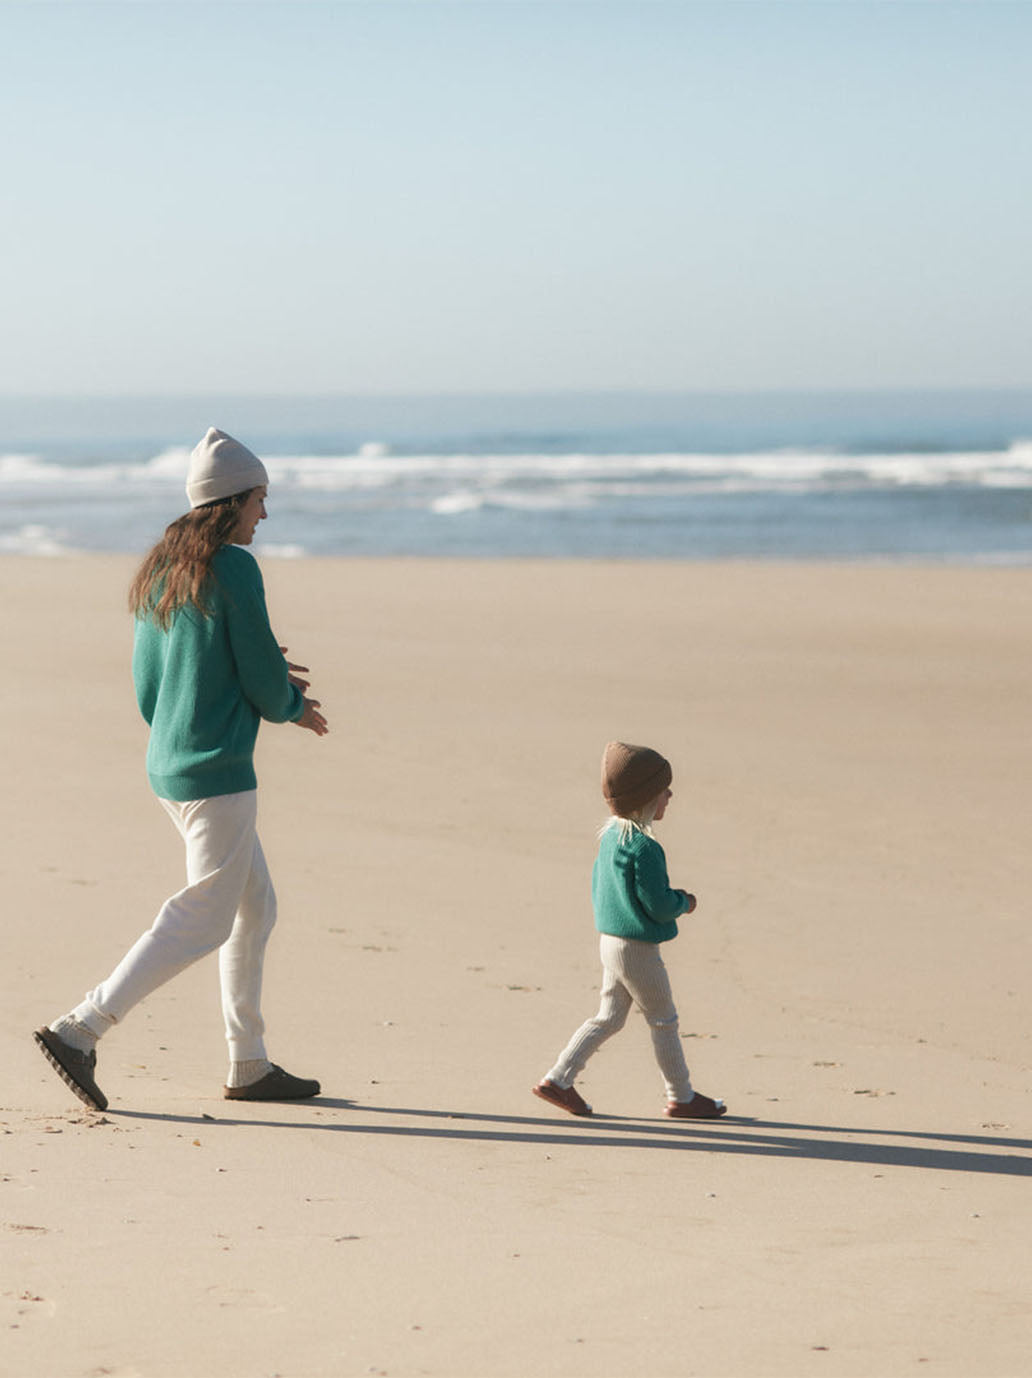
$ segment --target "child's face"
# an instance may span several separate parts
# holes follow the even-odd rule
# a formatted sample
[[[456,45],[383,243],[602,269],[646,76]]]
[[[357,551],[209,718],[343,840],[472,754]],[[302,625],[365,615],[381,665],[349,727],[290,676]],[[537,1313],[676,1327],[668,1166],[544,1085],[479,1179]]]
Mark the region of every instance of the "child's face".
[[[669,803],[672,798],[672,790],[667,787],[658,797],[656,808],[653,817],[654,822],[660,821],[663,817]]]

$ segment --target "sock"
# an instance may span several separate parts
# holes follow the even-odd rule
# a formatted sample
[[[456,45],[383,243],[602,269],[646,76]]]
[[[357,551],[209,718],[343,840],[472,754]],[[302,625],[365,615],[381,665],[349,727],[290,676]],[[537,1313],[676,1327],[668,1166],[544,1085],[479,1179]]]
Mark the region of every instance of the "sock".
[[[115,1024],[116,1020],[100,1011],[90,1000],[86,999],[66,1016],[81,1026],[96,1039],[103,1037]]]
[[[260,1080],[272,1070],[272,1063],[264,1058],[231,1062],[227,1083],[228,1088],[239,1088],[251,1085]]]
[[[97,1042],[97,1035],[84,1024],[75,1018],[72,1013],[61,1017],[48,1026],[50,1030],[63,1040],[66,1044],[87,1055],[94,1050]]]

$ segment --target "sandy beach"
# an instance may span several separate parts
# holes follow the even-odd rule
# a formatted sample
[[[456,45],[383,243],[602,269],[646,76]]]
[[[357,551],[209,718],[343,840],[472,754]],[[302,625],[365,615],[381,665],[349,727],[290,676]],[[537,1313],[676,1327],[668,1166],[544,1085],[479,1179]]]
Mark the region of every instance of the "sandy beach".
[[[293,1072],[322,1079],[319,1101],[268,1106],[228,1103],[215,961],[203,962],[154,995],[101,1044],[98,1077],[112,1104],[102,1116],[73,1099],[33,1046],[30,1032],[76,1003],[108,971],[182,880],[182,849],[143,775],[146,730],[133,701],[125,595],[132,559],[0,559],[8,672],[0,688],[6,937],[2,1003],[0,1375],[18,1378],[321,1378],[325,1375],[790,1378],[1010,1378],[1031,1373],[1027,1289],[1030,1224],[1029,793],[1032,776],[1032,571],[983,568],[559,562],[264,561],[272,624],[293,657],[309,665],[332,735],[265,726],[259,742],[260,828],[281,903],[265,977],[270,1054]],[[729,1104],[719,1124],[671,1123],[641,1018],[598,1053],[579,1086],[597,1112],[588,1122],[549,1111],[529,1090],[597,1000],[599,969],[589,899],[602,745],[612,737],[659,746],[674,764],[674,802],[659,829],[674,880],[700,897],[666,954],[695,1085]]]

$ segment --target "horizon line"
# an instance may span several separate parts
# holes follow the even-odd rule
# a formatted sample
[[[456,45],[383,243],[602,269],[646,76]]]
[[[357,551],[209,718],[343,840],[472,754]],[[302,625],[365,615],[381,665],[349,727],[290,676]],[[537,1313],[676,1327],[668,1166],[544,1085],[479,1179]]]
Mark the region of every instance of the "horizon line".
[[[220,398],[261,401],[327,401],[462,400],[504,398],[508,400],[573,397],[615,397],[624,396],[670,398],[679,397],[854,396],[894,394],[899,395],[977,393],[981,394],[1032,393],[1032,383],[977,384],[969,383],[810,385],[783,385],[727,387],[640,387],[621,385],[510,389],[497,388],[471,389],[332,391],[288,391],[219,389],[170,391],[130,390],[117,392],[37,391],[0,391],[0,403],[71,401],[77,402],[186,401]]]

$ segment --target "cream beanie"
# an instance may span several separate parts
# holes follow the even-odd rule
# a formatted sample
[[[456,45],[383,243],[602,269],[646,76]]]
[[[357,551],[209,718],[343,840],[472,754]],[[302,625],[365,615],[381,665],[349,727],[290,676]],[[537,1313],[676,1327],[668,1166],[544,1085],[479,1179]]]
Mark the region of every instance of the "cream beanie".
[[[664,757],[650,748],[618,742],[610,742],[605,749],[602,764],[602,792],[612,812],[619,817],[627,817],[647,804],[669,786],[672,780],[672,768]]]
[[[268,474],[262,462],[244,445],[218,429],[210,428],[191,454],[186,486],[186,492],[192,508],[230,497],[256,487],[268,485]]]

